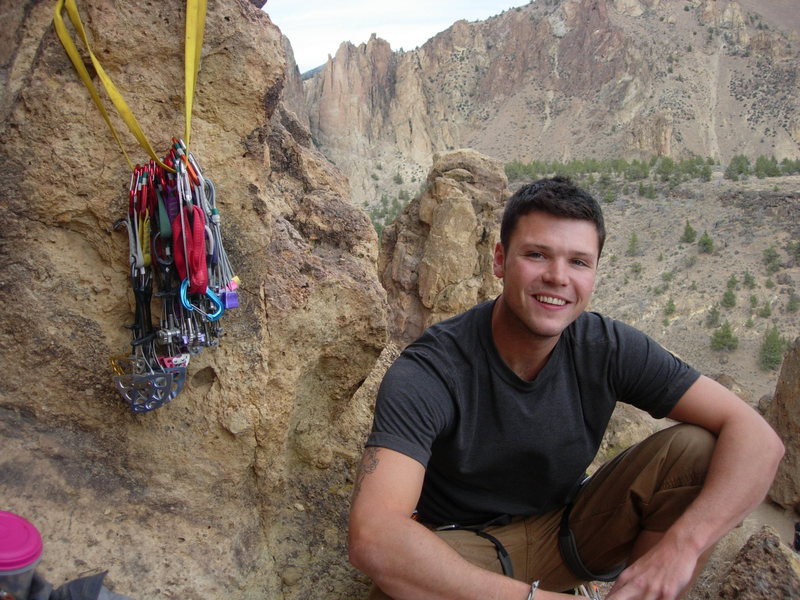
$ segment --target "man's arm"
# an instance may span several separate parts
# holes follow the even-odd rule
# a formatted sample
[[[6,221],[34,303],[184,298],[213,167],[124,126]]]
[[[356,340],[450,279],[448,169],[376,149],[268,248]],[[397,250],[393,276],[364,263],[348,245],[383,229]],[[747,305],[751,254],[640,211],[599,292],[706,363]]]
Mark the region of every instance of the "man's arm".
[[[781,440],[759,414],[725,387],[702,375],[686,392],[669,415],[673,420],[700,425],[718,437],[703,487],[699,495],[682,516],[663,535],[653,538],[657,542],[621,574],[607,600],[630,600],[644,598],[656,600],[674,600],[690,582],[700,557],[742,520],[763,500],[771,484],[784,450]]]
[[[415,460],[397,452],[383,448],[367,447],[356,480],[350,515],[349,536],[350,563],[373,579],[381,590],[395,600],[425,600],[432,599],[460,600],[481,599],[525,600],[531,587],[527,584],[477,567],[464,559],[433,532],[410,518],[420,495],[425,468]],[[538,591],[535,600],[553,600],[569,596]]]

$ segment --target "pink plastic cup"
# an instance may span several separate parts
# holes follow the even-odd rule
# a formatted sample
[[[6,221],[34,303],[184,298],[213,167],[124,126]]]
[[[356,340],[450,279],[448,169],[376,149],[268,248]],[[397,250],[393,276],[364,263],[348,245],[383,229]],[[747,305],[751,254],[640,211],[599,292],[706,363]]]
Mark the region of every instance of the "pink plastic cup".
[[[13,513],[5,511],[0,511],[0,598],[12,597],[16,600],[27,600],[30,589],[34,571],[40,560],[42,552],[42,538],[37,528],[25,519]]]

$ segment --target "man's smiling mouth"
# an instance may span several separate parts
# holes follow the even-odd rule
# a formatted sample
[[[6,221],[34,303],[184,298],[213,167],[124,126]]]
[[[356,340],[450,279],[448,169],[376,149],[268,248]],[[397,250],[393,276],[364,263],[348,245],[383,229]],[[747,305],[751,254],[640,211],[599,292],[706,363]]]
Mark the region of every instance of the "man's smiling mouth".
[[[567,303],[565,300],[554,297],[543,295],[536,295],[535,297],[539,302],[556,306],[563,306]]]

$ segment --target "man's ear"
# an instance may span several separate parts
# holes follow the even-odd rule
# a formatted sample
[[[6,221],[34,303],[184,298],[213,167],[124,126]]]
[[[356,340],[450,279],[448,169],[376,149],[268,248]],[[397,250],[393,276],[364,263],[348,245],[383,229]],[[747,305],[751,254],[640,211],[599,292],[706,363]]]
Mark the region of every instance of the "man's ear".
[[[502,279],[504,276],[504,269],[505,255],[504,248],[501,242],[498,242],[495,247],[494,253],[493,264],[493,272],[495,276]]]

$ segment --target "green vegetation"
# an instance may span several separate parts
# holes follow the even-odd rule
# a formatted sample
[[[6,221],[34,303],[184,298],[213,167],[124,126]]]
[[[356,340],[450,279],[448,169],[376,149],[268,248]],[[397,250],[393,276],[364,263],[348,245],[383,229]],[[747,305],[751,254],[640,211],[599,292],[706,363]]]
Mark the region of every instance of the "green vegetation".
[[[626,256],[637,256],[639,253],[639,241],[636,232],[633,232],[630,237],[628,247],[626,251]]]
[[[779,270],[781,266],[780,263],[780,256],[774,246],[771,246],[763,251],[763,260],[769,274],[773,274]]]
[[[730,323],[726,320],[719,328],[714,331],[711,338],[711,349],[718,351],[734,351],[738,346],[738,338],[733,333]]]
[[[787,303],[786,309],[788,313],[796,313],[800,308],[800,297],[794,292],[792,292]]]
[[[706,316],[705,322],[707,327],[717,327],[720,322],[720,310],[715,306],[711,308]]]
[[[700,252],[709,254],[713,252],[714,246],[713,241],[709,235],[707,231],[704,231],[698,242]]]
[[[614,185],[610,178],[614,177],[625,182],[639,182],[638,195],[649,198],[656,198],[655,183],[671,188],[683,182],[693,180],[710,181],[713,173],[712,168],[716,163],[713,158],[694,156],[677,160],[670,157],[653,156],[649,161],[617,159],[601,160],[592,158],[574,159],[568,162],[534,160],[526,163],[516,159],[504,166],[509,181],[532,180],[555,175],[565,176],[586,187],[600,186],[599,196],[608,202],[619,189],[608,189]],[[741,153],[733,157],[723,172],[725,178],[736,181],[754,175],[759,178],[774,177],[800,173],[800,159],[783,158],[780,162],[773,156],[760,155],[753,160]],[[674,56],[671,62],[678,62]]]
[[[723,295],[722,302],[721,300],[721,305],[726,308],[733,308],[736,304],[736,295],[732,289],[727,289]]]
[[[777,326],[774,326],[767,330],[759,352],[759,365],[763,370],[768,371],[777,369],[781,364],[787,344],[787,340],[782,337],[778,331]]]
[[[696,230],[693,229],[688,220],[687,219],[685,226],[684,231],[680,239],[681,242],[688,243],[692,243],[696,240],[697,234]]]

